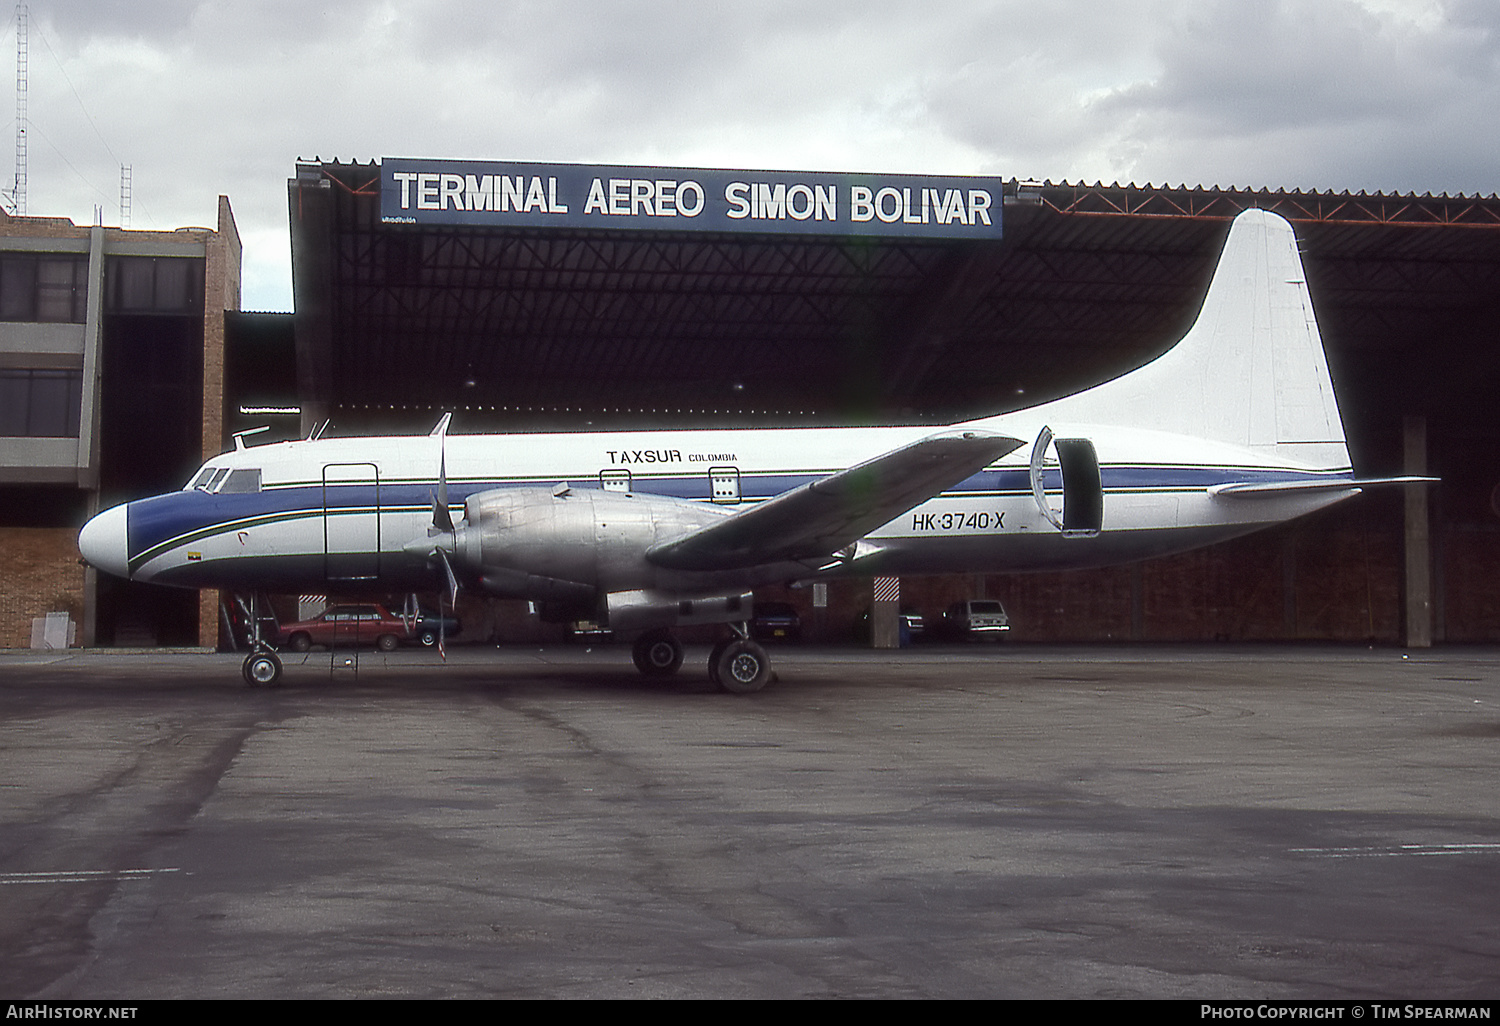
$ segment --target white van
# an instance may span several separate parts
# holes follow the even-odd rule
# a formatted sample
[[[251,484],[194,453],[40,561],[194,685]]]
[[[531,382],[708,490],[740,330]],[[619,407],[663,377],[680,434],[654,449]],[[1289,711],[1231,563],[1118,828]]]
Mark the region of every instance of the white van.
[[[1010,630],[1009,618],[1000,601],[992,599],[972,599],[951,604],[943,614],[943,633],[950,637],[985,637],[998,639],[1006,636]]]

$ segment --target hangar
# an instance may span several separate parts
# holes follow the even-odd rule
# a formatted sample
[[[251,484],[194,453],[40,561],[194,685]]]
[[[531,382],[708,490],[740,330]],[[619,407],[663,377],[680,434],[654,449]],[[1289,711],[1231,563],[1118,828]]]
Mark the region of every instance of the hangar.
[[[274,423],[273,437],[296,437],[329,420],[334,434],[427,430],[442,412],[455,412],[455,431],[714,425],[935,424],[1032,405],[1094,384],[1150,360],[1192,321],[1230,218],[1249,206],[1275,210],[1297,229],[1358,473],[1372,475],[1425,469],[1444,480],[1427,493],[1373,492],[1297,523],[1195,553],[1112,570],[903,581],[903,599],[931,615],[955,597],[1002,597],[1025,638],[1040,640],[1325,640],[1394,643],[1492,641],[1500,637],[1500,470],[1492,393],[1500,363],[1494,328],[1500,297],[1500,197],[1382,195],[1005,181],[998,238],[828,232],[812,222],[799,232],[688,230],[661,220],[646,227],[407,222],[382,213],[382,175],[394,162],[300,162],[288,184],[295,314],[239,313],[230,302],[202,304],[207,331],[222,309],[223,395],[204,377],[204,425],[222,446],[233,432]],[[870,600],[865,590],[836,596],[817,622],[833,638]],[[199,639],[211,644],[217,632],[212,602],[199,605]],[[637,169],[639,181],[670,181],[679,169]],[[222,429],[209,430],[210,412],[223,412]]]
[[[455,410],[457,431],[709,424],[940,423],[1032,405],[1115,376],[1156,356],[1192,321],[1230,218],[1247,207],[1269,208],[1291,220],[1299,234],[1358,473],[1430,472],[1444,479],[1429,495],[1367,494],[1315,517],[1206,551],[1115,570],[904,583],[904,597],[930,614],[958,596],[1003,597],[1026,637],[1048,640],[1314,639],[1414,643],[1500,639],[1500,517],[1495,508],[1500,452],[1492,389],[1500,377],[1500,199],[1005,182],[1000,238],[722,232],[647,228],[405,223],[382,215],[382,163],[301,163],[289,184],[295,291],[296,392],[303,432],[328,417],[340,432],[425,430],[442,411]],[[640,180],[681,177],[681,169],[639,169]],[[834,619],[846,621],[867,593]]]

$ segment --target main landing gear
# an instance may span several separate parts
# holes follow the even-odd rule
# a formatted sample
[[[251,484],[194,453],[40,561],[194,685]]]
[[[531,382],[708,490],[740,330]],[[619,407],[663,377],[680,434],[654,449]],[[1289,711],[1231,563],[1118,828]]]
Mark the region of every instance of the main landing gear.
[[[764,649],[748,637],[748,631],[743,624],[733,624],[735,636],[718,642],[711,651],[708,661],[709,678],[724,691],[737,694],[748,694],[760,691],[771,678],[770,663]],[[683,646],[668,630],[659,629],[648,632],[636,641],[633,650],[634,664],[643,675],[655,677],[672,675],[680,669],[684,658]]]
[[[666,629],[647,631],[636,641],[633,648],[633,659],[638,670],[645,676],[669,676],[679,671],[684,659],[684,651],[680,642]]]

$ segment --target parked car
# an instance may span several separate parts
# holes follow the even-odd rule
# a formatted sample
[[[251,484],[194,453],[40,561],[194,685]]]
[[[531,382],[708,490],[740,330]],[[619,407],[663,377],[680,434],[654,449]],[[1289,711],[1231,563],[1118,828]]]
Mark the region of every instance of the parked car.
[[[306,652],[314,645],[345,646],[373,644],[382,651],[392,651],[403,641],[414,637],[408,622],[393,614],[383,605],[375,604],[333,605],[318,616],[307,620],[281,625],[282,644],[293,651]]]
[[[419,606],[410,633],[411,640],[425,647],[430,647],[436,645],[440,637],[450,639],[461,633],[462,624],[459,618],[451,614],[442,614],[424,606]]]
[[[788,603],[778,602],[760,602],[753,605],[750,629],[752,637],[758,640],[778,640],[801,641],[800,617],[795,608]]]
[[[950,640],[958,640],[968,638],[988,638],[997,640],[1008,635],[1010,628],[1009,618],[1000,601],[992,599],[973,599],[953,603],[945,610],[937,627],[937,633]]]

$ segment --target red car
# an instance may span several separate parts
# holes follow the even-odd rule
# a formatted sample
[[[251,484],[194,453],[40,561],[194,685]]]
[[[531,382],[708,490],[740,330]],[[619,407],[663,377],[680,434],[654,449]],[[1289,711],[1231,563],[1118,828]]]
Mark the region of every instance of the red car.
[[[317,617],[281,626],[282,644],[293,651],[306,652],[315,644],[333,647],[374,644],[379,650],[388,652],[396,649],[402,640],[411,636],[410,624],[378,604],[332,605]]]

